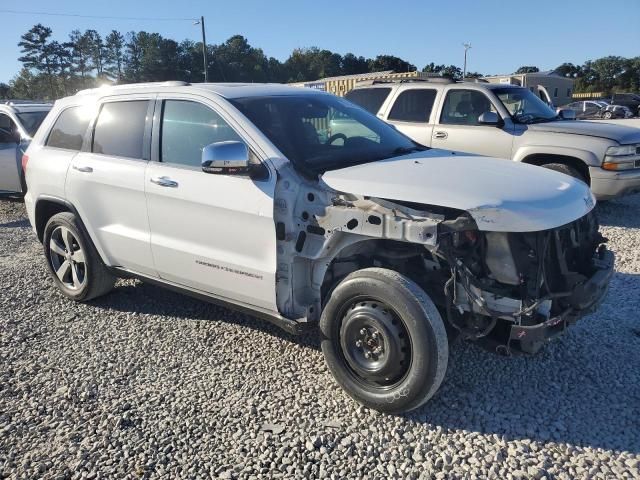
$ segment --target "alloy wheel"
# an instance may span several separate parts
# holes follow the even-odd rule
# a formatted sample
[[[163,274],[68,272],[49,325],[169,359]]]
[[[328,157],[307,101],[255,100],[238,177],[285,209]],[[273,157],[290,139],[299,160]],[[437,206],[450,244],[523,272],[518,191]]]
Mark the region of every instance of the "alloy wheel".
[[[87,274],[85,254],[78,240],[69,228],[63,226],[59,226],[54,229],[51,235],[49,244],[50,262],[54,272],[61,283],[67,288],[71,290],[79,290],[84,286],[87,280]]]

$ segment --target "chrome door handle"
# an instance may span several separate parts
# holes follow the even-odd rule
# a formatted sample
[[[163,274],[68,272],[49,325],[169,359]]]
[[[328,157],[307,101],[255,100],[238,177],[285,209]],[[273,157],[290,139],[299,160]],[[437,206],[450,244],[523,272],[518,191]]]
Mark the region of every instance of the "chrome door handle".
[[[93,172],[93,168],[88,166],[81,166],[73,165],[73,167],[72,168],[80,172],[85,173],[89,173]]]
[[[434,133],[434,138],[439,139],[446,139],[448,136],[447,132],[442,131],[438,131]]]
[[[178,187],[178,182],[175,181],[170,179],[171,178],[164,176],[160,176],[162,177],[152,177],[150,180],[151,182],[160,186],[166,187],[170,187],[174,188]]]

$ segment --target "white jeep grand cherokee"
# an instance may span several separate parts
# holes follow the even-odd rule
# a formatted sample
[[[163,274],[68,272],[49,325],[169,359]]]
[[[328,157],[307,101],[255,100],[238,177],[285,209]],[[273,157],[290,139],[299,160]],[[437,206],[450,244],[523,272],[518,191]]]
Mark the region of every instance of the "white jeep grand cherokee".
[[[275,85],[202,84],[166,83],[114,87],[85,91],[57,102],[26,152],[27,210],[55,283],[67,297],[84,302],[110,291],[117,276],[132,276],[249,311],[295,333],[319,324],[325,358],[338,383],[356,400],[380,411],[401,412],[423,405],[438,389],[448,365],[448,339],[458,333],[501,352],[535,352],[543,342],[598,305],[605,293],[613,270],[613,255],[605,247],[593,213],[594,199],[587,186],[575,178],[539,167],[421,147],[373,115],[347,101],[322,92]],[[329,126],[342,119],[355,126],[352,134],[332,133]]]

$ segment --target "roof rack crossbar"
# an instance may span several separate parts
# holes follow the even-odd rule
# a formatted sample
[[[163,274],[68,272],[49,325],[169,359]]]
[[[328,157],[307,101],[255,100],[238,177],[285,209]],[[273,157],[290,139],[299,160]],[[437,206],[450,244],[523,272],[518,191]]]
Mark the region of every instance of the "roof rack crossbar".
[[[412,83],[416,82],[421,83],[435,83],[446,84],[455,83],[456,81],[452,79],[445,77],[435,77],[431,78],[398,78],[365,80],[356,82],[356,85],[360,86],[367,85],[385,84],[408,83]]]

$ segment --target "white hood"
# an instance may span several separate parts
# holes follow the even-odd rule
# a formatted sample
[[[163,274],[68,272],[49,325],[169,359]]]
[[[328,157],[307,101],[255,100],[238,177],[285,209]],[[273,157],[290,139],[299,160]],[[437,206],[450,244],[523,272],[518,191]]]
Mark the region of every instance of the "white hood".
[[[595,200],[588,187],[582,182],[566,175],[547,169],[511,161],[433,149],[427,151],[327,172],[322,176],[323,181],[330,187],[341,192],[373,197],[447,207],[469,212],[476,222],[480,230],[514,232],[539,231],[553,228],[569,223],[586,214],[595,206]]]

